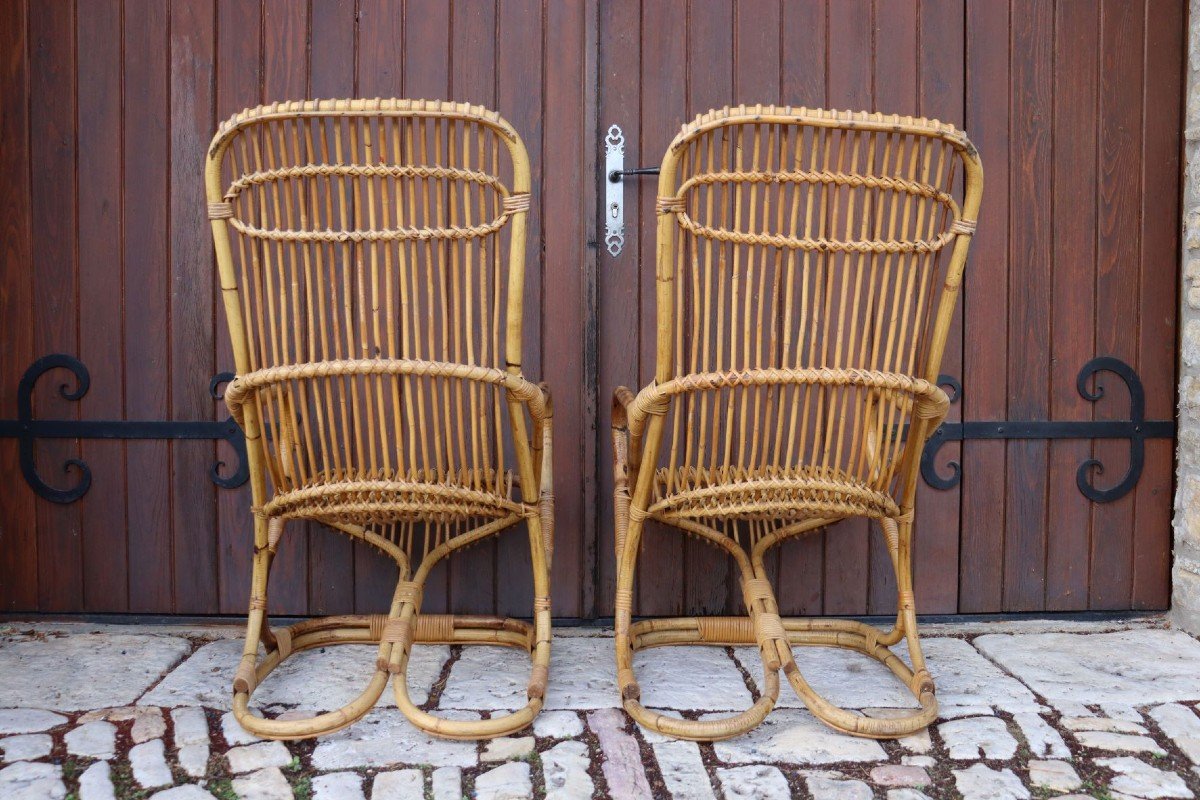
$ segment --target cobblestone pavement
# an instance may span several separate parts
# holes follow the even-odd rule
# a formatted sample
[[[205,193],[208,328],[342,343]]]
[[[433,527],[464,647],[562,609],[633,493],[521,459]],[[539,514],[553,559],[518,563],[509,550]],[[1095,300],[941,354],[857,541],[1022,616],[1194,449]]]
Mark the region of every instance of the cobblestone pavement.
[[[1194,798],[1200,792],[1200,642],[1152,618],[1114,623],[1012,622],[928,626],[925,650],[938,685],[942,716],[928,732],[884,743],[839,735],[818,724],[785,685],[778,709],[754,733],[716,744],[682,743],[639,729],[616,707],[609,632],[597,629],[557,630],[547,707],[529,731],[486,743],[435,740],[414,731],[392,703],[390,689],[368,717],[341,733],[300,743],[261,742],[244,732],[229,715],[229,685],[240,648],[238,628],[10,623],[0,625],[0,794],[3,800],[147,798],[166,800],[309,798],[316,800],[507,798],[815,798],[819,800],[880,800],[1047,798]],[[752,648],[669,648],[637,654],[645,705],[697,718],[746,707],[757,697],[758,659]],[[417,647],[410,676],[412,697],[447,716],[477,717],[522,705],[528,660],[521,653],[488,647]],[[356,694],[372,670],[374,647],[344,646],[299,655],[270,677],[255,697],[263,714],[300,716],[338,706]],[[798,648],[797,660],[811,684],[835,703],[883,717],[908,704],[904,692],[877,663],[848,652]]]

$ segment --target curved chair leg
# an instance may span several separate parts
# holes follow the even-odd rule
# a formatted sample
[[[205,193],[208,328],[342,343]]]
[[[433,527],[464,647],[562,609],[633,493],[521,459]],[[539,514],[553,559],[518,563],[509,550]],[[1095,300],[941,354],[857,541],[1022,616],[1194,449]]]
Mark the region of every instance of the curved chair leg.
[[[881,522],[899,586],[899,606],[896,624],[892,631],[882,631],[870,625],[854,621],[814,619],[787,619],[782,622],[787,634],[787,646],[780,648],[784,672],[793,689],[817,718],[836,730],[870,738],[894,738],[910,734],[925,728],[936,719],[938,710],[933,681],[925,665],[918,638],[913,595],[910,552],[911,532],[911,516],[897,520],[886,519]],[[813,690],[803,677],[791,653],[791,645],[812,646],[831,646],[851,649],[873,658],[889,668],[907,687],[921,707],[906,716],[890,719],[869,718],[835,706]],[[913,667],[907,665],[889,649],[902,638],[906,638]],[[755,559],[758,575],[765,580],[760,557]],[[767,601],[771,608],[778,608],[772,595]]]
[[[666,716],[645,708],[640,702],[640,688],[633,669],[633,655],[639,648],[677,644],[723,645],[730,625],[717,622],[714,626],[710,618],[690,618],[671,620],[650,620],[632,624],[632,589],[644,517],[630,502],[622,475],[617,482],[617,527],[618,567],[615,606],[615,643],[618,680],[624,709],[640,725],[669,736],[696,741],[712,741],[730,738],[755,728],[773,708],[778,696],[780,661],[771,642],[768,620],[761,607],[751,606],[751,619],[736,619],[736,624],[747,623],[754,641],[758,642],[764,670],[765,686],[762,695],[751,707],[737,714],[701,721]],[[750,562],[740,548],[726,541],[714,540],[735,558],[744,576],[750,572]]]
[[[394,643],[387,665],[388,671],[395,674],[393,689],[397,706],[414,725],[429,734],[447,739],[481,739],[509,735],[530,725],[543,706],[550,664],[551,624],[548,569],[545,542],[541,529],[542,513],[526,517],[532,558],[535,595],[533,624],[499,618],[446,615],[419,615],[419,608],[424,579],[438,558],[426,558],[406,591],[399,617],[389,621],[384,637]],[[530,653],[532,665],[525,706],[514,712],[482,720],[452,720],[437,716],[417,707],[408,695],[407,670],[411,646],[414,640],[450,644],[485,644],[525,648]],[[436,627],[422,631],[422,625],[428,620],[435,620]]]

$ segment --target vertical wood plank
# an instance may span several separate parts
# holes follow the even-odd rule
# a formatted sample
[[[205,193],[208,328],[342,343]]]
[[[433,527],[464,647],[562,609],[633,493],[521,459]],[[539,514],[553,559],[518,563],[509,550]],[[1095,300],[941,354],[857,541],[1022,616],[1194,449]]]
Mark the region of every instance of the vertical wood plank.
[[[0,349],[0,416],[14,420],[17,415],[16,390],[22,374],[34,358],[33,325],[32,243],[29,119],[29,55],[27,2],[0,3],[0,287],[0,336],[5,344]],[[19,451],[16,439],[0,440],[0,472],[15,483],[0,495],[0,607],[5,611],[33,611],[38,606],[37,523],[33,492],[20,481]]]
[[[598,610],[601,615],[612,615],[615,574],[611,424],[611,396],[614,388],[623,384],[636,392],[639,388],[638,362],[639,342],[639,265],[641,234],[640,192],[636,186],[625,185],[625,242],[622,252],[614,258],[602,245],[603,230],[598,231],[600,275],[598,286],[598,374],[600,413],[597,426],[599,458],[597,498],[598,509]],[[603,156],[604,140],[610,125],[618,124],[625,133],[625,164],[655,164],[662,154],[641,151],[641,73],[640,68],[641,22],[640,3],[635,0],[613,0],[604,3],[599,18],[599,44],[601,51],[601,73],[598,89],[600,140],[596,145],[598,156]],[[593,189],[602,194],[603,183]]]
[[[495,108],[496,8],[495,2],[458,2],[453,4],[450,27],[452,33],[450,79],[453,99],[482,105],[488,108]],[[495,613],[495,575],[496,537],[489,537],[479,543],[454,553],[449,562],[449,610],[453,613]],[[556,381],[551,388],[559,388]]]
[[[874,106],[871,58],[863,56],[872,51],[872,7],[869,0],[830,3],[828,13],[829,36],[828,47],[828,101],[834,108],[867,109]],[[826,613],[840,615],[865,613],[867,609],[868,568],[869,560],[868,537],[869,527],[865,519],[849,519],[831,526],[822,534],[825,540],[824,582],[825,586],[824,609]]]
[[[700,1],[690,3],[687,34],[687,112],[685,118],[677,121],[677,126],[708,110],[729,105],[733,99],[733,77],[735,66],[735,54],[733,38],[733,5]],[[687,536],[684,540],[685,614],[713,614],[722,612],[730,598],[741,597],[736,571],[727,554],[698,537]],[[643,264],[643,269],[654,269],[652,262]]]
[[[1009,417],[1017,419],[1047,419],[1048,413],[1051,265],[1051,177],[1053,85],[1053,8],[1050,0],[1015,0],[1011,13],[1013,61],[1010,75],[1013,122],[1011,148],[1011,220],[1009,306]],[[1048,443],[1040,440],[1017,440],[1008,442],[1004,610],[1029,611],[1045,607],[1045,569]]]
[[[74,3],[37,3],[30,6],[30,92],[40,100],[31,104],[31,166],[34,176],[31,203],[34,248],[32,254],[35,353],[78,353],[77,237],[75,227],[75,97]],[[37,499],[39,611],[68,611],[82,607],[83,598],[79,506],[56,504]],[[59,440],[36,444],[39,472],[51,485],[71,483],[79,476],[75,469],[64,475],[62,464],[81,455],[77,441]],[[73,379],[58,372],[43,380],[33,399],[34,413],[42,419],[78,419],[80,404],[63,399],[55,389],[59,384],[73,385]]]
[[[78,41],[90,44],[78,49],[78,207],[80,326],[79,356],[94,376],[91,388],[79,405],[84,419],[121,419],[123,411],[122,310],[123,275],[119,237],[112,234],[121,228],[121,118],[121,105],[113,101],[121,93],[121,8],[114,3],[80,3],[76,23]],[[80,450],[100,484],[79,501],[82,535],[84,604],[80,610],[95,612],[120,612],[128,610],[128,585],[126,503],[127,485],[123,445],[120,441],[84,440]]]
[[[874,109],[883,113],[919,114],[917,58],[926,58],[926,48],[931,46],[941,53],[953,46],[951,42],[929,41],[923,36],[918,39],[918,6],[914,4],[898,4],[873,0],[873,79],[875,88]],[[864,564],[864,568],[869,568],[868,612],[872,614],[892,614],[896,607],[896,580],[890,556],[879,526],[873,523],[868,526],[869,564]],[[917,503],[916,570],[919,574],[931,549],[926,545],[941,534],[943,498],[939,496]],[[928,613],[926,593],[923,586],[918,588],[918,609]],[[957,536],[957,518],[952,531]],[[926,22],[922,7],[921,22]]]
[[[740,0],[735,6],[733,80],[732,103],[737,104],[774,104],[780,102],[782,77],[781,60],[781,29],[784,10],[781,4],[772,0]],[[727,557],[722,555],[722,564],[730,576],[726,606],[731,609],[743,607],[740,583],[735,579],[736,573]],[[767,574],[776,587],[777,597],[781,587],[778,580],[781,549],[777,547],[763,559]]]
[[[1095,346],[1097,355],[1112,355],[1136,365],[1137,340],[1127,326],[1138,319],[1138,279],[1141,238],[1142,122],[1144,16],[1141,3],[1105,1],[1101,6],[1099,173]],[[1128,608],[1131,599],[1134,507],[1133,494],[1112,502],[1092,505],[1092,571],[1088,606],[1094,610]],[[1093,476],[1097,485],[1103,487],[1120,474],[1128,458],[1128,445],[1115,441],[1096,441],[1094,457],[1109,467],[1105,475]],[[1111,391],[1096,405],[1095,412],[1098,419],[1127,418],[1128,404],[1122,390]],[[1098,383],[1113,386],[1117,380],[1100,374]]]
[[[827,21],[827,3],[823,0],[804,0],[804,2],[786,2],[782,7],[780,97],[785,104],[813,107],[827,107],[826,69],[828,50]],[[818,533],[786,541],[780,546],[777,597],[783,614],[814,615],[821,613],[824,603],[824,533]]]
[[[261,97],[261,6],[258,0],[218,0],[217,17],[218,33],[217,37],[216,118],[223,121],[240,110],[257,104]],[[236,490],[218,492],[218,606],[220,613],[246,613],[249,594],[253,545],[250,488],[246,485]],[[235,370],[223,302],[216,304],[216,369],[222,373]],[[221,443],[218,447],[218,458],[231,466],[236,457],[228,445]],[[210,265],[214,295],[219,297],[219,284],[215,262]],[[229,413],[223,402],[216,405],[218,417],[223,418]]]
[[[657,39],[654,46],[642,46],[640,79],[642,83],[641,129],[626,136],[641,136],[638,150],[649,165],[660,163],[666,148],[687,119],[686,82],[688,31],[679,29],[688,9],[683,2],[658,2],[643,5],[642,32],[672,32]],[[647,524],[643,538],[643,550],[639,561],[635,612],[642,615],[669,615],[683,613],[686,586],[684,537],[680,531],[656,524]],[[639,181],[636,186],[640,196],[637,223],[640,227],[638,239],[640,270],[640,343],[639,377],[634,392],[646,385],[654,376],[656,343],[655,260],[656,222],[653,211],[657,185],[653,179]],[[626,225],[633,224],[632,209],[626,209]]]
[[[1179,101],[1185,48],[1185,5],[1181,2],[1145,2],[1145,30],[1143,92],[1143,160],[1137,366],[1147,393],[1146,413],[1152,419],[1169,419],[1173,416],[1176,381],[1175,354],[1167,344],[1177,341],[1177,270],[1179,255],[1179,187],[1182,120]],[[1170,603],[1171,526],[1174,450],[1171,440],[1154,440],[1147,443],[1145,467],[1134,494],[1132,587],[1131,608],[1143,610],[1166,609]]]
[[[203,420],[213,418],[208,386],[214,371],[214,291],[210,278],[213,255],[202,175],[196,165],[200,155],[206,151],[214,124],[214,0],[177,0],[172,4],[170,90],[171,126],[170,193],[171,359],[171,418],[177,420]],[[216,451],[212,443],[203,441],[172,442],[172,523],[176,613],[204,614],[217,612],[216,488],[207,475]]]
[[[961,485],[947,491],[934,490],[922,481],[918,484],[914,552],[914,575],[917,606],[921,613],[934,614],[953,613],[958,607],[958,571],[960,544]],[[919,109],[922,116],[940,119],[962,128],[964,124],[965,17],[963,0],[923,0],[919,9],[920,58],[916,68],[919,76]],[[961,302],[955,312],[941,368],[943,373],[959,376],[963,375],[963,307]],[[942,448],[943,458],[961,462],[961,445],[953,443]],[[954,404],[947,417],[952,422],[961,420],[962,404]]]
[[[497,111],[519,131],[530,157],[532,202],[527,228],[523,371],[528,376],[546,376],[556,388],[554,377],[545,372],[540,334],[544,291],[546,277],[545,266],[538,257],[544,244],[543,225],[545,206],[543,100],[541,91],[545,78],[543,71],[546,58],[542,25],[544,5],[536,0],[514,0],[499,4],[496,43]],[[524,525],[518,525],[502,533],[497,544],[497,611],[506,615],[525,615],[529,613],[532,582],[528,537]],[[560,438],[555,445],[569,446]],[[565,539],[565,526],[559,525]]]
[[[590,415],[594,406],[595,343],[587,329],[595,311],[590,302],[590,263],[595,259],[595,248],[587,249],[583,224],[589,206],[585,198],[594,190],[593,171],[585,167],[591,156],[593,131],[585,129],[588,114],[572,113],[556,116],[554,124],[543,127],[543,157],[548,172],[542,186],[543,208],[553,213],[554,223],[544,226],[543,273],[544,310],[541,322],[542,362],[541,377],[551,384],[554,400],[554,470],[556,506],[556,538],[552,578],[552,609],[557,616],[580,616],[582,612],[581,578],[585,573],[585,538],[592,530],[590,509],[584,505],[584,487],[595,480],[595,434]],[[586,84],[585,56],[587,45],[587,17],[592,4],[549,2],[545,7],[545,39],[557,46],[545,52],[543,108],[584,110],[594,99],[594,86]]]
[[[169,306],[167,216],[169,201],[169,122],[170,118],[168,76],[169,11],[164,4],[150,0],[129,0],[125,5],[124,46],[125,98],[123,200],[125,296],[125,379],[126,417],[133,419],[166,419],[168,414],[169,363],[167,310]],[[128,507],[131,612],[161,612],[173,609],[173,575],[168,443],[164,441],[142,441],[126,443],[126,471],[132,479]]]
[[[1055,91],[1053,171],[1054,237],[1052,337],[1051,414],[1052,419],[1076,420],[1091,419],[1093,406],[1078,394],[1075,381],[1078,369],[1094,355],[1091,329],[1094,312],[1094,292],[1096,220],[1097,68],[1099,48],[1099,5],[1059,3],[1055,14]],[[1047,610],[1086,610],[1092,503],[1075,488],[1075,472],[1079,463],[1091,457],[1091,443],[1083,440],[1062,440],[1050,442],[1046,593]]]
[[[339,0],[311,0],[310,96],[319,99],[350,97],[354,95],[355,81],[354,73],[356,29],[354,4]],[[343,614],[354,612],[355,547],[365,549],[365,558],[379,558],[379,553],[323,526],[312,524],[309,535],[309,611],[313,614]]]
[[[966,0],[966,130],[985,159],[989,179],[980,210],[980,220],[964,282],[963,317],[965,321],[962,414],[965,419],[1004,419],[1007,411],[1007,338],[1009,195],[1009,87],[1006,79],[1010,68],[1008,6],[986,0]],[[1000,610],[1003,581],[1003,552],[1005,532],[1005,443],[1001,441],[966,441],[962,449],[962,530],[960,539],[959,612],[970,613]]]
[[[292,100],[308,96],[308,43],[309,27],[308,6],[306,0],[275,0],[263,4],[263,102]],[[308,546],[310,523],[292,522],[287,525],[271,569],[270,592],[270,612],[274,614],[307,614],[309,572]]]

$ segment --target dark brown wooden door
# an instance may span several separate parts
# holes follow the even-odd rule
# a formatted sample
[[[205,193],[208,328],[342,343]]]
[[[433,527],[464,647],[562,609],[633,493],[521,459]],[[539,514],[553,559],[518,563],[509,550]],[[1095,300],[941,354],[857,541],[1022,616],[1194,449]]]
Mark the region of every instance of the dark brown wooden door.
[[[205,149],[218,122],[240,109],[279,98],[388,96],[466,100],[496,109],[522,133],[534,168],[525,358],[528,374],[554,385],[559,540],[554,565],[554,610],[567,617],[591,614],[593,588],[584,543],[593,532],[594,378],[585,349],[594,293],[583,267],[593,235],[592,127],[586,92],[594,85],[596,4],[508,0],[501,2],[402,0],[14,0],[0,5],[0,420],[17,417],[17,385],[26,366],[45,353],[62,352],[79,358],[91,370],[91,389],[80,402],[67,401],[54,392],[66,373],[47,374],[33,395],[38,419],[213,420],[228,413],[208,395],[209,379],[232,364],[217,297],[201,173]],[[0,439],[0,610],[58,612],[245,613],[251,554],[248,490],[219,490],[206,476],[215,459],[237,460],[206,441],[40,441],[35,452],[40,472],[51,485],[68,486],[79,473],[61,473],[68,457],[86,460],[94,475],[90,491],[77,502],[59,505],[36,496],[21,479],[16,439]],[[313,526],[284,543],[272,596],[280,613],[374,612],[386,607],[395,575],[380,556]],[[425,608],[528,614],[527,541],[519,534],[473,547],[430,580]]]
[[[1116,355],[1141,374],[1149,419],[1170,419],[1174,407],[1179,165],[1185,5],[1182,1],[954,0],[586,0],[171,0],[15,0],[0,4],[0,421],[18,418],[18,381],[32,361],[51,352],[73,355],[89,367],[92,387],[76,402],[56,393],[64,372],[49,373],[36,385],[32,415],[43,420],[223,420],[227,413],[209,394],[209,380],[231,366],[214,279],[200,176],[203,151],[218,121],[246,106],[284,98],[380,95],[461,99],[494,107],[522,132],[535,170],[526,364],[554,387],[558,519],[553,608],[565,618],[611,615],[612,547],[607,406],[612,386],[649,380],[653,347],[653,179],[630,190],[625,251],[616,259],[597,249],[600,138],[610,123],[623,126],[628,164],[655,165],[681,123],[703,110],[733,102],[801,104],[937,116],[965,127],[982,153],[987,177],[983,217],[945,370],[965,387],[952,420],[1073,420],[1124,416],[1128,410],[1120,385],[1098,404],[1076,393],[1075,374],[1094,355]],[[42,500],[22,479],[17,438],[0,436],[0,608],[6,611],[240,614],[245,611],[250,557],[248,491],[218,489],[207,477],[214,460],[235,461],[227,445],[204,441],[61,439],[36,443],[38,471],[50,485],[68,486],[67,459],[82,459],[93,472],[91,491],[72,504]],[[1172,441],[1148,440],[1144,472],[1133,491],[1113,503],[1093,504],[1074,487],[1077,464],[1093,455],[1110,469],[1096,483],[1109,486],[1125,468],[1129,444],[1083,440],[971,441],[942,448],[939,463],[962,462],[962,481],[948,491],[924,487],[919,503],[918,597],[923,613],[1159,608],[1168,605]],[[784,546],[774,567],[787,613],[882,613],[893,597],[885,552],[860,521]],[[392,577],[382,559],[315,527],[289,538],[273,593],[283,613],[378,611]],[[639,597],[642,614],[715,611],[730,603],[729,566],[697,543],[666,534],[650,537]],[[511,579],[528,578],[519,536],[473,547],[431,582],[425,608],[528,614]]]
[[[666,3],[612,0],[601,13],[599,121],[625,131],[627,162],[655,166],[683,120],[724,104],[778,103],[939,117],[966,130],[983,155],[986,194],[944,372],[962,380],[963,395],[950,420],[1081,420],[1128,417],[1128,400],[1118,380],[1109,380],[1106,400],[1091,404],[1076,391],[1076,374],[1094,355],[1117,356],[1137,370],[1145,387],[1147,419],[1173,418],[1180,132],[1185,3],[1168,0],[1080,2],[967,0],[812,0]],[[1094,456],[1108,468],[1094,480],[1101,488],[1117,483],[1129,460],[1129,443],[1080,440],[993,440],[946,444],[939,453],[939,471],[946,475],[951,460],[962,464],[961,482],[946,491],[923,485],[918,499],[917,596],[921,613],[1164,608],[1168,605],[1172,441],[1148,440],[1144,470],[1134,490],[1113,503],[1093,503],[1076,488],[1077,465]],[[627,189],[629,227],[621,256],[600,255],[599,386],[642,385],[652,377],[654,346],[654,178]],[[786,614],[872,614],[892,611],[895,593],[883,540],[861,520],[783,546],[773,567]],[[674,532],[649,533],[639,575],[638,610],[644,614],[702,613],[731,607],[737,588],[727,560],[712,548]],[[600,504],[600,613],[611,613],[613,573],[611,508]],[[612,478],[600,471],[601,497],[608,498]]]

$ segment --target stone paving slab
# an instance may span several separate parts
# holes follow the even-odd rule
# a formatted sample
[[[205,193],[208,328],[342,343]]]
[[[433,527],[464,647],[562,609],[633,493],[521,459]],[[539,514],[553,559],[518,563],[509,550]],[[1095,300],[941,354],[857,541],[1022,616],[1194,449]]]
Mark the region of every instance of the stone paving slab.
[[[378,647],[372,645],[338,645],[296,653],[276,669],[254,692],[253,701],[256,706],[316,711],[332,710],[348,704],[363,691],[372,676]],[[142,704],[168,707],[200,706],[227,710],[231,708],[231,677],[241,656],[243,645],[241,641],[220,640],[203,646],[140,700]],[[449,654],[448,646],[418,646],[413,647],[408,674],[410,698],[417,704],[424,703]],[[378,703],[383,706],[396,706],[390,684]]]
[[[1200,700],[1200,642],[1181,631],[1159,630],[1130,630],[1095,634],[1061,633],[1022,634],[989,634],[977,637],[973,643],[979,650],[1053,704],[1065,701],[1084,704],[1119,703],[1135,706],[1160,703]]]
[[[874,800],[989,800],[1009,798],[1120,800],[1200,797],[1200,700],[1182,685],[1200,642],[1153,625],[1029,626],[1008,622],[961,636],[952,625],[925,641],[926,656],[938,683],[941,717],[929,730],[887,743],[841,735],[818,722],[784,686],[779,707],[755,731],[720,743],[695,744],[640,730],[617,705],[610,632],[594,628],[557,630],[546,710],[530,728],[489,743],[442,740],[417,732],[392,704],[390,689],[369,716],[340,732],[305,743],[263,742],[244,732],[227,712],[230,683],[241,643],[210,629],[167,636],[110,626],[67,626],[52,634],[11,634],[0,646],[35,648],[9,661],[18,669],[46,663],[35,644],[59,653],[84,646],[107,653],[119,636],[182,644],[160,674],[139,677],[139,696],[108,692],[94,706],[52,711],[19,703],[0,710],[0,798],[98,800],[136,797],[155,800],[459,800],[465,797],[550,800],[594,798]],[[743,709],[753,701],[758,655],[747,648],[677,647],[645,650],[635,660],[647,708],[678,716],[710,718]],[[479,647],[417,647],[415,695],[436,715],[475,720],[524,704],[529,661],[520,650]],[[263,716],[301,717],[346,702],[370,673],[374,647],[344,646],[299,655],[255,693]],[[849,651],[797,647],[797,661],[815,687],[846,707],[880,718],[908,713],[909,695],[884,667]],[[1121,653],[1111,670],[1096,670],[1087,653]],[[1153,660],[1138,650],[1155,647]]]
[[[132,635],[110,632],[0,642],[0,707],[22,707],[64,711],[79,711],[114,706],[129,705],[189,653],[193,646],[187,639],[172,637]]]

